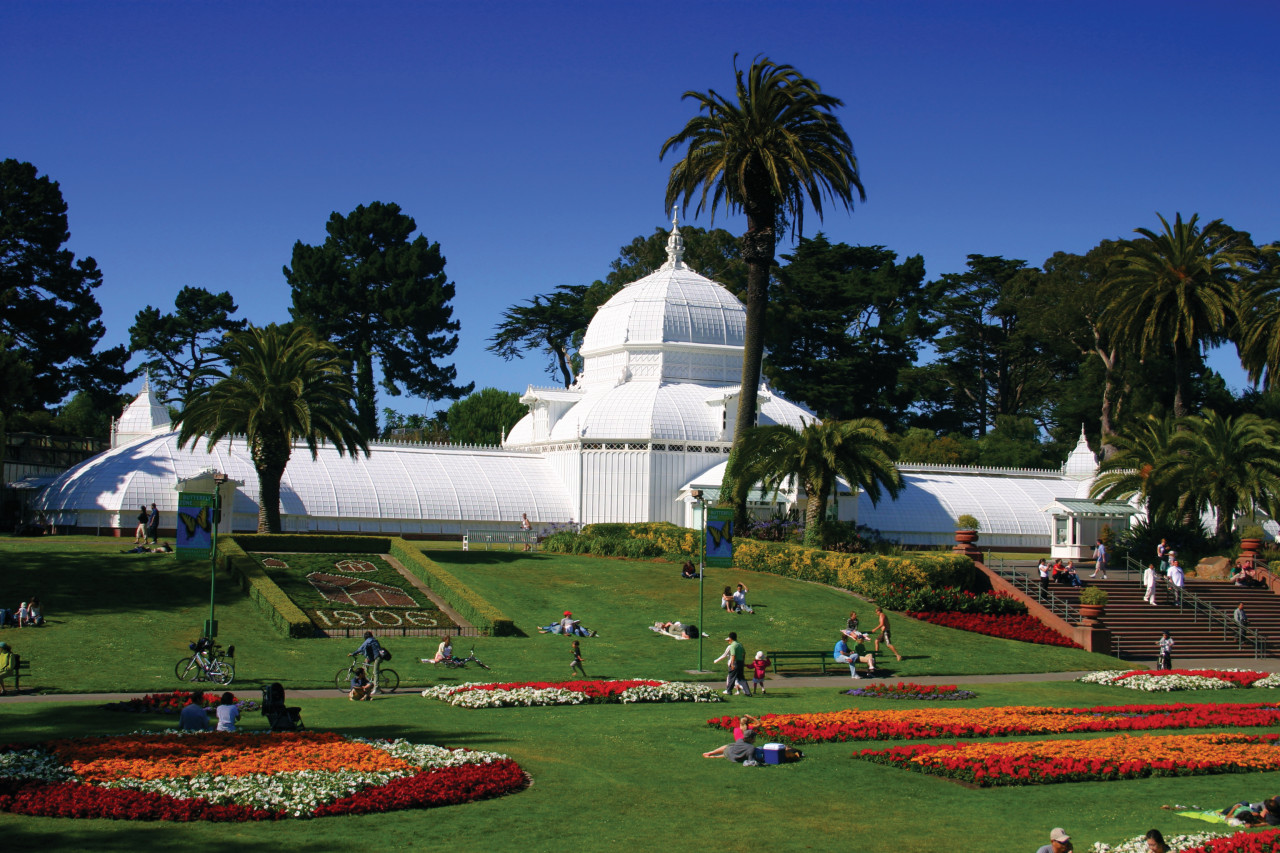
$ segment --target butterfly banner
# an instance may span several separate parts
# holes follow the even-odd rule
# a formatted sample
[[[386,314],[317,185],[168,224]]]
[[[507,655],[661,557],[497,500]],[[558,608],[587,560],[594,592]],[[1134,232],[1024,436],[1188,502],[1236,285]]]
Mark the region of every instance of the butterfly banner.
[[[207,493],[187,492],[180,492],[178,496],[178,511],[176,527],[176,554],[179,559],[211,559],[212,535],[212,518],[216,496]]]
[[[733,563],[733,508],[707,508],[705,561],[707,566],[720,567],[731,567]]]

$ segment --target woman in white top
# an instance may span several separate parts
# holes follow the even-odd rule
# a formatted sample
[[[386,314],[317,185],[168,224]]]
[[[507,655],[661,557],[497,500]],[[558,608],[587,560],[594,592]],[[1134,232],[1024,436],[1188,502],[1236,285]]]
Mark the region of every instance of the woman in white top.
[[[431,659],[422,659],[422,662],[434,664],[450,659],[453,655],[453,651],[450,638],[446,637],[439,645],[435,657]]]
[[[216,714],[218,721],[216,729],[219,732],[236,732],[236,723],[240,715],[239,709],[235,703],[233,694],[225,691],[221,698],[221,703],[216,710]]]

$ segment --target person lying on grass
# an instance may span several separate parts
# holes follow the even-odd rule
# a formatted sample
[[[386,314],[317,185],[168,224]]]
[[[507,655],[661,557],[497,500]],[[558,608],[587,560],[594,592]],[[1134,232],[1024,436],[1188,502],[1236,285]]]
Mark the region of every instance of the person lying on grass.
[[[670,622],[666,621],[659,621],[650,626],[650,630],[678,640],[694,639],[698,636],[697,626],[692,624],[686,625],[679,621]]]
[[[724,757],[733,762],[741,762],[754,759],[755,750],[754,741],[760,722],[759,718],[744,714],[739,718],[739,725],[734,731],[735,742],[703,753],[704,758]]]

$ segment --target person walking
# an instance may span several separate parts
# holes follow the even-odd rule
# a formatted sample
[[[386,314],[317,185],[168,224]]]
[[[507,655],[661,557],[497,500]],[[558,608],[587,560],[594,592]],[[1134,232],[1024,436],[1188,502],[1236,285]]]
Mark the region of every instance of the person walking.
[[[571,676],[575,670],[579,672],[584,679],[587,678],[583,664],[583,660],[580,649],[580,641],[574,640],[572,644]]]
[[[1037,566],[1038,571],[1040,588],[1043,593],[1047,593],[1049,587],[1050,573],[1049,564],[1045,558],[1041,558]]]
[[[1158,575],[1153,564],[1149,564],[1143,574],[1143,582],[1145,589],[1144,598],[1143,600],[1153,606],[1157,605],[1156,599],[1157,595]]]
[[[524,544],[523,550],[527,552],[531,550],[531,523],[528,517],[527,513],[522,513],[521,527]]]
[[[1181,605],[1182,601],[1182,594],[1185,584],[1185,574],[1175,554],[1170,560],[1169,573],[1168,577],[1173,590],[1175,604]]]
[[[1243,603],[1239,603],[1234,611],[1232,617],[1237,627],[1238,631],[1239,641],[1243,644],[1246,634],[1246,630],[1249,624],[1249,620],[1244,607]]]
[[[751,689],[745,678],[745,648],[738,640],[736,632],[730,632],[724,641],[728,644],[724,653],[712,663],[727,660],[726,688],[721,692],[725,695],[731,695],[737,686],[744,696],[751,696]]]
[[[1156,549],[1156,555],[1159,562],[1159,570],[1162,575],[1167,575],[1169,564],[1169,557],[1171,550],[1167,542],[1167,538],[1162,538]]]
[[[1095,578],[1100,571],[1102,574],[1102,579],[1107,580],[1107,575],[1108,555],[1106,546],[1100,538],[1096,540],[1094,559],[1095,559],[1095,570],[1090,576],[1091,579]]]
[[[878,654],[881,641],[892,651],[899,662],[903,659],[891,642],[889,623],[886,613],[877,605],[875,612],[878,618],[878,623],[873,632],[878,631],[880,632],[874,643],[874,652]]]
[[[153,502],[150,506],[150,511],[147,518],[147,528],[146,532],[147,536],[153,544],[158,544],[158,534],[160,523],[160,515],[156,504]]]
[[[137,517],[137,524],[135,532],[135,546],[141,546],[146,544],[147,540],[148,516],[146,505],[141,505],[139,513]]]

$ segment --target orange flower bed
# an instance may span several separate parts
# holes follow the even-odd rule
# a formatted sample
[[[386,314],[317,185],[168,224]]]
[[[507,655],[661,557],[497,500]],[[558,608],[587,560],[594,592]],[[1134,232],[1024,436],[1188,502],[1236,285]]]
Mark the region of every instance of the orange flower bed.
[[[213,732],[196,738],[165,735],[142,735],[105,741],[101,739],[68,739],[48,742],[48,748],[81,779],[95,783],[103,783],[122,778],[154,779],[212,774],[227,776],[309,770],[356,771],[368,772],[379,771],[414,770],[412,766],[380,749],[349,741],[334,733],[312,732],[282,733],[246,752],[244,738],[235,734]]]
[[[1157,729],[1263,726],[1280,726],[1280,707],[1272,703],[1181,703],[1177,704],[1104,706],[1085,708],[1061,708],[1038,706],[985,707],[981,708],[929,707],[886,710],[851,709],[833,712],[802,714],[767,714],[762,717],[762,730],[771,738],[796,743],[883,739],[959,738],[1114,731],[1137,731]],[[708,720],[710,724],[731,730],[736,723],[732,716]]]
[[[914,745],[885,750],[862,750],[855,757],[985,786],[1053,783],[1075,781],[1097,781],[1165,776],[1280,770],[1280,735],[1248,735],[1220,733],[1137,737],[1125,735],[1086,740],[1045,740],[1029,742],[973,743],[942,745]]]

